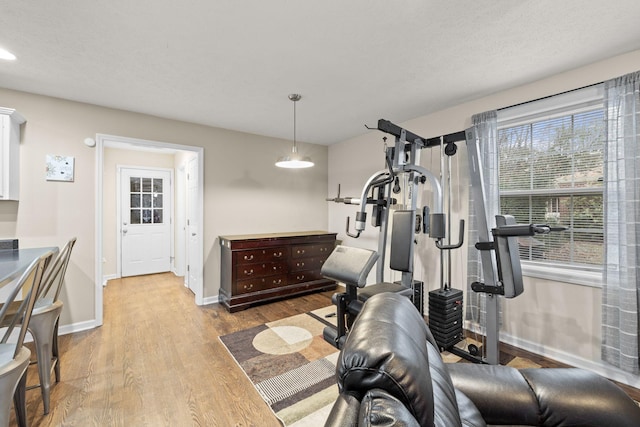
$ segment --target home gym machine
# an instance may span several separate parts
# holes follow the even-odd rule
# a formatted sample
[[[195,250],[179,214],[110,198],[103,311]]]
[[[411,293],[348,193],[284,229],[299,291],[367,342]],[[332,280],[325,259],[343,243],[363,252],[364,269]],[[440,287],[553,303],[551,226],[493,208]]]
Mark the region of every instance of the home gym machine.
[[[422,138],[388,121],[380,119],[377,129],[395,137],[395,146],[385,148],[387,169],[375,172],[366,183],[360,198],[340,197],[326,200],[361,206],[356,214],[355,233],[350,233],[348,217],[346,234],[357,239],[366,226],[366,206],[373,205],[372,225],[380,228],[378,252],[338,246],[323,265],[322,274],[346,284],[346,293],[334,294],[333,301],[337,305],[338,328],[325,328],[324,336],[327,341],[340,348],[347,332],[365,300],[374,293],[412,291],[405,295],[412,297],[417,308],[422,314],[422,286],[413,280],[413,262],[415,233],[421,231],[435,240],[436,247],[441,250],[441,287],[429,293],[429,326],[441,350],[446,350],[475,362],[499,364],[499,297],[514,298],[524,291],[517,237],[544,234],[565,229],[533,224],[516,224],[514,217],[507,215],[496,215],[495,222],[488,215],[479,140],[473,127],[464,131],[428,139]],[[446,224],[446,216],[451,214],[450,203],[451,197],[449,184],[449,208],[447,213],[443,212],[443,186],[432,173],[417,164],[417,154],[420,149],[439,146],[449,160],[458,151],[455,142],[466,141],[469,163],[470,189],[475,205],[477,237],[474,247],[480,251],[483,281],[471,283],[472,292],[486,294],[486,339],[484,345],[485,357],[478,356],[476,351],[466,351],[456,346],[463,338],[462,327],[463,291],[451,288],[451,270],[450,251],[462,247],[465,221],[460,220],[460,237],[456,244],[450,242],[451,230]],[[410,207],[394,212],[390,252],[390,268],[402,271],[402,280],[398,283],[384,283],[384,265],[390,207],[397,202],[391,196],[392,186],[397,187],[398,174],[409,174],[407,191],[410,196]],[[429,180],[433,194],[433,205],[430,213],[427,205],[417,214],[417,186]],[[358,293],[357,288],[364,287],[368,273],[377,261],[377,284],[368,286]],[[445,252],[449,255],[447,281],[444,277]],[[441,162],[441,178],[443,182],[444,166]]]
[[[468,154],[468,167],[470,182],[470,196],[474,201],[474,211],[478,241],[473,243],[475,248],[480,251],[482,282],[471,282],[471,291],[486,294],[486,339],[484,345],[485,356],[480,355],[476,345],[469,345],[467,351],[456,346],[463,338],[463,291],[451,288],[451,262],[450,251],[459,245],[438,246],[441,250],[441,285],[440,289],[429,292],[429,326],[436,341],[441,350],[445,350],[477,363],[499,364],[499,297],[514,298],[524,292],[517,237],[548,233],[562,228],[553,229],[547,225],[525,224],[516,224],[515,218],[510,215],[495,215],[495,226],[489,216],[485,189],[482,160],[478,137],[473,127],[456,134],[459,138],[442,151],[449,157],[449,165],[446,169],[450,179],[450,157],[456,153],[455,142],[465,140]],[[444,156],[441,155],[441,173],[444,183]],[[447,186],[449,203],[451,199],[451,185]],[[448,252],[448,262],[444,261],[444,251]],[[448,273],[447,281],[444,273],[445,265]],[[451,215],[450,202],[447,214]]]
[[[423,314],[423,284],[413,280],[413,264],[415,235],[421,231],[435,240],[438,247],[445,250],[449,247],[443,243],[446,221],[442,209],[441,185],[432,173],[418,164],[418,154],[421,149],[440,145],[443,138],[449,141],[464,139],[464,133],[429,139],[422,138],[386,120],[380,119],[376,129],[395,136],[395,145],[385,147],[385,160],[387,168],[376,172],[365,183],[360,198],[340,197],[340,189],[337,197],[326,200],[341,203],[359,205],[355,219],[355,233],[350,232],[350,217],[346,223],[346,233],[349,237],[358,238],[367,225],[367,205],[373,205],[371,222],[374,227],[379,227],[378,252],[344,247],[337,247],[324,264],[322,270],[323,276],[345,283],[346,292],[335,294],[332,300],[337,307],[337,328],[326,328],[324,334],[326,340],[339,348],[348,330],[364,302],[372,295],[383,292],[394,292],[410,297],[419,311]],[[406,177],[405,195],[408,200],[403,209],[393,210],[389,256],[389,268],[401,272],[401,280],[393,283],[384,282],[384,273],[391,208],[398,201],[390,195],[400,193],[399,176]],[[418,186],[429,181],[433,195],[433,207],[424,206],[418,214],[417,202]],[[370,285],[358,292],[357,288],[365,287],[367,275],[375,263],[376,267],[376,284]],[[462,244],[463,225],[462,224],[460,241],[456,248]]]
[[[495,215],[495,227],[490,222],[487,204],[479,139],[473,127],[464,131],[468,154],[471,197],[473,197],[478,241],[474,245],[480,252],[483,282],[474,282],[470,285],[473,292],[486,294],[486,330],[485,357],[478,356],[476,347],[471,351],[465,351],[455,346],[462,338],[461,324],[462,316],[462,291],[453,289],[444,282],[441,289],[430,292],[429,313],[429,325],[440,348],[477,363],[499,364],[499,296],[514,298],[521,294],[524,290],[517,237],[548,233],[554,231],[563,231],[562,227],[553,228],[547,225],[529,224],[516,224],[515,218],[510,215]]]

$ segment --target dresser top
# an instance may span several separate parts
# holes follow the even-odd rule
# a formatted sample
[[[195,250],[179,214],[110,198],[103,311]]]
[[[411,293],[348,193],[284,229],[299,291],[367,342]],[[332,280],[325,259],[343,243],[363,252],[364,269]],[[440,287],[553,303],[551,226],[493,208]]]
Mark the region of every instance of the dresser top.
[[[317,231],[286,232],[273,233],[253,234],[237,235],[219,236],[221,242],[224,241],[236,241],[274,239],[292,237],[298,237],[315,236],[331,234],[337,234],[335,233],[330,233],[326,231],[321,231],[315,230]]]

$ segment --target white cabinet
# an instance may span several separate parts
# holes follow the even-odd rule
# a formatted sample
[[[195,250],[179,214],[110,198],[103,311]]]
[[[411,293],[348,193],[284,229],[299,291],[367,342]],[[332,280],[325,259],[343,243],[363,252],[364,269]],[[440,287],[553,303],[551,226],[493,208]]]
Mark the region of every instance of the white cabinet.
[[[19,200],[19,155],[20,133],[20,125],[26,121],[16,110],[8,108],[0,107],[0,200]]]

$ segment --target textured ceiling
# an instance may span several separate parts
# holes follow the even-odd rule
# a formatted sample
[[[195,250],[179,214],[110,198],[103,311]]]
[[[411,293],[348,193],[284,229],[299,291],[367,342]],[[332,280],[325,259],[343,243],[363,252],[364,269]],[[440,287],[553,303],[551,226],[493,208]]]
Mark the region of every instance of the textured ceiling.
[[[0,86],[29,92],[274,137],[292,138],[292,104],[286,96],[295,91],[304,97],[297,104],[297,139],[327,145],[364,133],[364,124],[375,125],[379,117],[399,122],[640,48],[640,2],[636,0],[599,1],[589,0],[465,0],[451,1],[417,0],[394,1],[370,0],[221,0],[74,0],[52,1],[21,0],[0,2],[0,45],[19,57],[13,62],[0,61]]]

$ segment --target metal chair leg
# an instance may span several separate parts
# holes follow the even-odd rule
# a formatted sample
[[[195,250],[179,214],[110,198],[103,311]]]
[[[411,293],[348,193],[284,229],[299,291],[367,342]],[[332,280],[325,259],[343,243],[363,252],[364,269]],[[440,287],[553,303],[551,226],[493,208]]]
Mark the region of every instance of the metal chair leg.
[[[26,380],[27,374],[26,369],[17,385],[13,398],[14,402],[14,407],[16,415],[16,419],[19,427],[27,427],[26,397],[25,390],[26,392]]]
[[[45,415],[49,413],[50,407],[50,394],[52,363],[52,348],[55,341],[54,332],[62,307],[62,303],[56,302],[51,308],[47,307],[43,312],[38,312],[35,309],[29,325],[29,330],[34,338],[36,350],[38,369],[44,412]]]
[[[54,365],[55,379],[56,383],[60,382],[60,362],[59,358],[58,339],[58,334],[59,318],[55,324],[54,333],[53,331],[52,348],[53,363]]]

